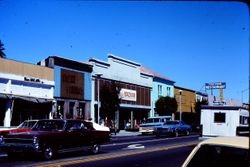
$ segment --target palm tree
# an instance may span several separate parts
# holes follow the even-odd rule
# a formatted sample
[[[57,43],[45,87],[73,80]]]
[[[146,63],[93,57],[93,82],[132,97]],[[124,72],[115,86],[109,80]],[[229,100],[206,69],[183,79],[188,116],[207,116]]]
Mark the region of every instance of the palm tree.
[[[2,51],[5,50],[4,47],[4,45],[0,39],[0,58],[6,58],[6,56],[4,52]]]

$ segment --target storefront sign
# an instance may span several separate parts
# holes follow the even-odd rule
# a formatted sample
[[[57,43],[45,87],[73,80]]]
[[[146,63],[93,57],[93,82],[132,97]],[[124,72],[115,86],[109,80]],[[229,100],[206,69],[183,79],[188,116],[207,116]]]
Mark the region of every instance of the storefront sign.
[[[83,99],[84,97],[84,74],[79,72],[71,71],[62,69],[61,72],[61,97],[77,99]]]
[[[136,101],[136,95],[137,97],[136,92],[135,90],[125,89],[121,89],[120,94],[120,98],[123,100],[132,101]]]

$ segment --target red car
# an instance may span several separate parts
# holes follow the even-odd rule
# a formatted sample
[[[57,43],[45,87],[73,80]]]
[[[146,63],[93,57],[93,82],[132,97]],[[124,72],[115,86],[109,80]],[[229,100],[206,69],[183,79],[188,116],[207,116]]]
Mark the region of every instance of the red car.
[[[109,128],[98,125],[92,122],[80,120],[76,120],[48,119],[43,119],[45,120],[40,120],[32,127],[31,131],[22,133],[16,133],[8,134],[4,136],[0,137],[0,151],[7,153],[11,157],[15,157],[19,153],[32,153],[36,154],[40,157],[48,160],[52,159],[56,154],[75,151],[80,151],[87,150],[96,155],[100,150],[100,144],[102,144],[110,141],[110,132]]]
[[[23,122],[18,126],[13,128],[10,128],[0,129],[0,135],[5,135],[11,133],[27,132],[31,130],[31,129],[38,120],[27,120]]]

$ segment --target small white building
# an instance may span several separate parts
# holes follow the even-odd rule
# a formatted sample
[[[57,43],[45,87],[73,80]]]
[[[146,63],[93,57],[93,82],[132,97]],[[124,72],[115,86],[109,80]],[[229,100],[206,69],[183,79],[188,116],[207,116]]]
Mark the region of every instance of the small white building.
[[[249,121],[248,123],[249,117],[249,112],[241,107],[237,106],[202,106],[201,113],[201,115],[202,137],[206,138],[207,137],[225,136],[229,136],[244,135],[244,133],[248,133],[249,135]]]

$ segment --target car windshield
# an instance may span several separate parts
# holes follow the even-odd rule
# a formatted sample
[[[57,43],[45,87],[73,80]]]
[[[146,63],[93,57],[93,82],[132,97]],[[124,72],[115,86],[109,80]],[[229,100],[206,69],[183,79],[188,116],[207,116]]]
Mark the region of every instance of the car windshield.
[[[166,122],[166,121],[171,119],[171,117],[168,117],[164,118],[148,118],[146,121],[146,123],[153,123],[162,122]]]
[[[20,128],[18,129],[23,128],[32,128],[37,121],[25,121],[21,123],[17,128]]]
[[[146,121],[146,123],[150,123],[159,122],[161,120],[158,118],[148,118]]]
[[[50,131],[59,130],[63,130],[65,123],[63,120],[41,120],[43,121],[38,121],[32,129],[32,130],[37,131]]]

